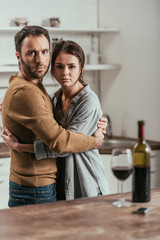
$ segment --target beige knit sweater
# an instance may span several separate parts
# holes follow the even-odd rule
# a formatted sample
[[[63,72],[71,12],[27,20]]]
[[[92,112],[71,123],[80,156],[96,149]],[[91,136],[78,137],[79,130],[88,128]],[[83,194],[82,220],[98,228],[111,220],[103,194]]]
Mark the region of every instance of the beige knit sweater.
[[[85,135],[81,133],[74,133],[66,130],[59,126],[53,117],[52,104],[46,91],[42,84],[37,85],[28,81],[21,77],[11,76],[9,83],[10,83],[5,95],[3,102],[2,116],[4,127],[6,127],[18,138],[21,143],[32,143],[37,138],[42,139],[50,148],[55,150],[57,153],[68,152],[74,153],[77,152],[83,152],[92,149],[94,146],[94,138]],[[11,150],[11,157],[10,180],[18,184],[25,186],[37,187],[51,184],[55,181],[57,170],[56,163],[56,159],[45,159],[40,161],[36,160],[35,154],[29,153],[21,153]]]

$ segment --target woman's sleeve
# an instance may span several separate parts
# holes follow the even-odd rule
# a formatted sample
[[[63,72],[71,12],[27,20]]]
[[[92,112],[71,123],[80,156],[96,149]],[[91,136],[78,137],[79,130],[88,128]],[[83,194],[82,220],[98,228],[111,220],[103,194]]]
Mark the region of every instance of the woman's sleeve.
[[[40,139],[38,139],[34,141],[34,150],[37,161],[38,160],[49,158],[65,157],[69,155],[71,153],[65,153],[59,154],[52,150],[50,150],[50,148]]]

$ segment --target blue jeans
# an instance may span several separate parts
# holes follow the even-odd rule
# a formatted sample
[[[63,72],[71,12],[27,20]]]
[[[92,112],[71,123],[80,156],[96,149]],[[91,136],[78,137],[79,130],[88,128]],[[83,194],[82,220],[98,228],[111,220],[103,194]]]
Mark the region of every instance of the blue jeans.
[[[101,196],[102,194],[103,193],[98,193],[98,196]]]
[[[57,200],[56,197],[56,189],[55,191],[56,184],[54,183],[50,185],[39,187],[29,187],[21,186],[10,181],[9,184],[9,199],[8,206],[10,207],[26,205],[32,204],[36,204],[50,202],[54,202]]]

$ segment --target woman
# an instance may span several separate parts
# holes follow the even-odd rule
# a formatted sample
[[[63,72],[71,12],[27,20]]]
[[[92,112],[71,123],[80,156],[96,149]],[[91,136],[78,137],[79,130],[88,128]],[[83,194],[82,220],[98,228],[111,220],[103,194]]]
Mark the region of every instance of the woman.
[[[54,113],[56,121],[65,128],[71,131],[82,132],[88,135],[93,135],[93,134],[97,128],[97,124],[102,115],[102,111],[100,105],[97,95],[90,89],[89,85],[85,84],[82,77],[85,59],[84,53],[81,47],[76,43],[72,41],[61,41],[56,44],[52,54],[51,71],[52,76],[57,80],[61,87],[55,94],[53,98]],[[57,199],[64,199],[68,200],[80,197],[89,197],[96,196],[100,194],[109,194],[107,177],[104,171],[101,159],[97,149],[81,153],[71,154],[63,154],[59,155],[49,149],[47,145],[40,140],[34,142],[34,150],[38,160],[44,159],[50,157],[57,158],[58,171],[59,175],[57,177]],[[22,150],[20,146],[22,144],[18,144],[16,150]],[[23,151],[28,151],[28,148],[24,149],[24,144],[23,144]]]

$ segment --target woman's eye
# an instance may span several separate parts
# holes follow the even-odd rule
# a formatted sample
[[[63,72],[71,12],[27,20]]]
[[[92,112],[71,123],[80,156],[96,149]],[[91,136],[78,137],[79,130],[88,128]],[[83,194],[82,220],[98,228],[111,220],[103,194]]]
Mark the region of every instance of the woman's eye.
[[[77,67],[73,65],[70,65],[69,68],[72,69]]]
[[[57,65],[58,70],[59,69],[62,69],[64,67],[60,65]]]
[[[57,67],[56,65],[57,69],[62,69],[64,67],[61,65],[57,65]]]

